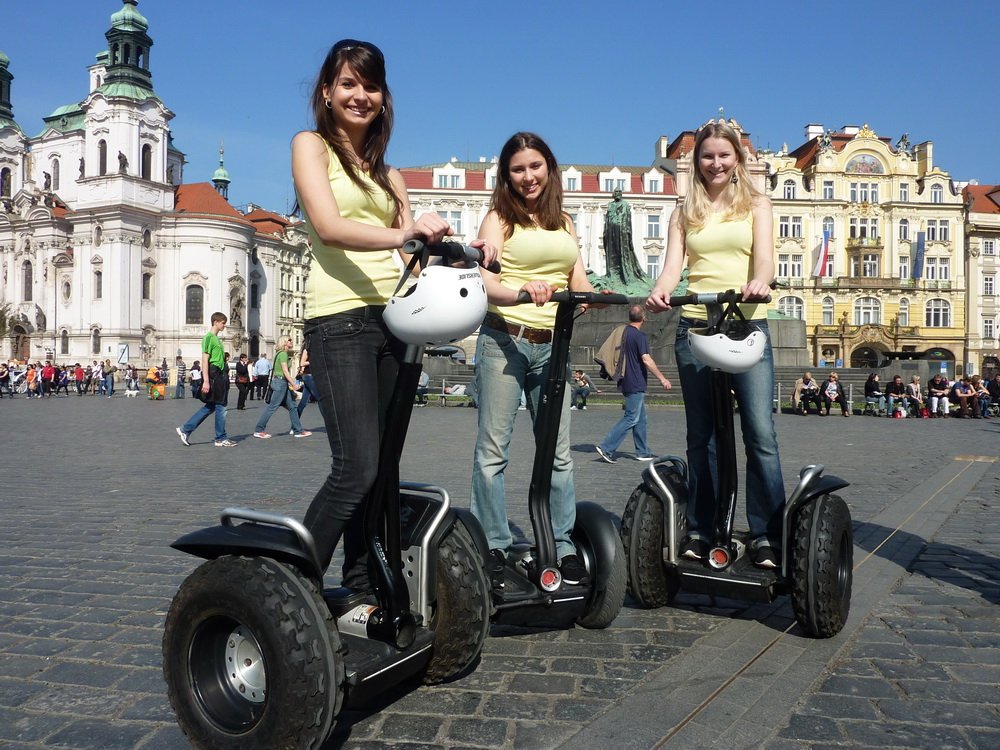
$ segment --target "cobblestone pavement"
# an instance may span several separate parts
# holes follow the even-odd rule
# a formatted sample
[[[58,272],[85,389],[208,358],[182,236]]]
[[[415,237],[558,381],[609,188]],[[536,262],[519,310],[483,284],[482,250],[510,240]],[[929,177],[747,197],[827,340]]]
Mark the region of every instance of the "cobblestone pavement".
[[[839,636],[823,642],[799,637],[787,601],[755,606],[681,593],[673,607],[646,611],[627,605],[609,629],[552,631],[494,628],[477,670],[446,686],[401,688],[369,711],[343,714],[329,747],[362,748],[748,747],[789,748],[863,747],[936,748],[1000,747],[1000,630],[996,606],[1000,597],[998,421],[853,419],[779,416],[777,422],[787,487],[791,490],[799,466],[818,461],[853,483],[842,493],[856,521],[855,586],[850,622]],[[72,397],[68,399],[2,401],[0,419],[5,436],[0,461],[4,483],[0,537],[0,746],[14,748],[187,748],[168,706],[161,674],[160,640],[166,607],[180,583],[199,563],[167,546],[180,534],[215,522],[223,506],[245,505],[300,517],[324,474],[328,452],[318,413],[312,406],[303,419],[313,438],[291,439],[282,412],[271,419],[272,441],[251,438],[260,402],[229,414],[229,433],[240,445],[229,449],[213,448],[210,420],[195,431],[191,448],[182,445],[174,432],[197,403]],[[444,485],[458,505],[467,505],[475,410],[431,407],[415,411],[402,472],[404,479]],[[614,407],[595,407],[572,416],[578,494],[619,514],[643,467],[624,451],[615,466],[601,462],[592,448],[621,413]],[[508,483],[511,519],[518,528],[529,528],[525,498],[530,471],[531,431],[525,414],[515,434]],[[661,454],[683,452],[683,415],[669,406],[650,411],[650,445]]]

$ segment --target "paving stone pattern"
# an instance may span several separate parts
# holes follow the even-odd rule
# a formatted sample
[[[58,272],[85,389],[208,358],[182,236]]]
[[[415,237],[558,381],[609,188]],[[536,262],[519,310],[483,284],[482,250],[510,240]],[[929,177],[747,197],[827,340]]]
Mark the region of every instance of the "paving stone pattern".
[[[229,432],[238,447],[214,448],[211,420],[201,425],[186,448],[173,431],[197,407],[197,403],[72,397],[64,399],[2,401],[0,417],[7,438],[0,459],[4,480],[0,534],[0,746],[12,748],[187,748],[167,703],[161,673],[160,642],[165,611],[180,582],[199,562],[168,547],[182,533],[215,523],[223,506],[245,505],[300,517],[324,475],[329,454],[317,409],[312,405],[303,418],[314,437],[293,440],[282,412],[272,417],[268,442],[251,438],[260,402],[229,412]],[[752,719],[768,733],[767,747],[999,747],[1000,656],[997,515],[1000,463],[991,465],[973,492],[962,498],[930,543],[915,538],[919,553],[888,596],[863,613],[853,636],[839,643],[824,672],[778,709]],[[494,628],[477,670],[445,686],[399,688],[365,711],[343,714],[329,748],[551,748],[586,737],[589,727],[636,702],[652,685],[669,683],[680,665],[695,664],[731,624],[755,624],[762,611],[739,602],[680,594],[675,607],[647,612],[628,603],[612,626],[602,631]],[[960,454],[997,456],[998,421],[841,419],[781,415],[776,417],[787,488],[792,489],[799,465],[820,462],[854,482],[844,493],[859,529]],[[402,472],[404,479],[444,485],[459,505],[467,506],[476,410],[427,408],[415,411]],[[572,415],[579,500],[596,500],[618,515],[642,470],[626,443],[615,466],[600,461],[592,449],[622,412],[614,407],[595,407]],[[508,479],[509,513],[516,530],[531,532],[525,502],[533,446],[527,414],[521,413],[513,443]],[[650,444],[660,453],[683,453],[683,414],[670,407],[650,411]],[[731,697],[698,717],[708,727],[734,722]],[[778,602],[767,619],[772,638],[791,621],[788,605]],[[649,747],[654,743],[632,744],[632,726],[621,726],[616,747]],[[800,651],[812,642],[792,641]]]

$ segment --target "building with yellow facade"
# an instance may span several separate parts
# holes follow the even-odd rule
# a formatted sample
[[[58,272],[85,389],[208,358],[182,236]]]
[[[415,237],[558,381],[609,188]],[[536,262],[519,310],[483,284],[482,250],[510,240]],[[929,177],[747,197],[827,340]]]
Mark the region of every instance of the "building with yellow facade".
[[[795,149],[757,153],[757,158],[767,166],[766,190],[774,205],[777,276],[788,288],[778,291],[777,310],[806,322],[810,360],[819,365],[875,368],[892,359],[924,359],[951,375],[977,369],[967,350],[964,201],[949,174],[934,164],[932,142],[911,146],[905,133],[894,144],[868,127],[845,126],[836,133],[812,124],[805,130],[805,142]]]

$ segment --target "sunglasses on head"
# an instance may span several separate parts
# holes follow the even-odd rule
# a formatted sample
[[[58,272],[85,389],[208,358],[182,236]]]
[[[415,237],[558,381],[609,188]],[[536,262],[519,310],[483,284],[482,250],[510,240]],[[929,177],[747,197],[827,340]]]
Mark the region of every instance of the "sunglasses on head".
[[[333,44],[332,52],[347,51],[356,48],[362,48],[370,52],[384,65],[384,55],[378,47],[368,42],[354,39],[343,39]]]

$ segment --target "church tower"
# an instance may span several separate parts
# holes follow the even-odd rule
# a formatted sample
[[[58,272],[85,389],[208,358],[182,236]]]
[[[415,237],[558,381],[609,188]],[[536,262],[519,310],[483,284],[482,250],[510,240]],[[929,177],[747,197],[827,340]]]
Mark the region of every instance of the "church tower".
[[[231,181],[228,172],[224,166],[224,147],[220,143],[219,156],[219,166],[213,175],[212,181],[215,188],[222,197],[228,199],[228,188]]]

